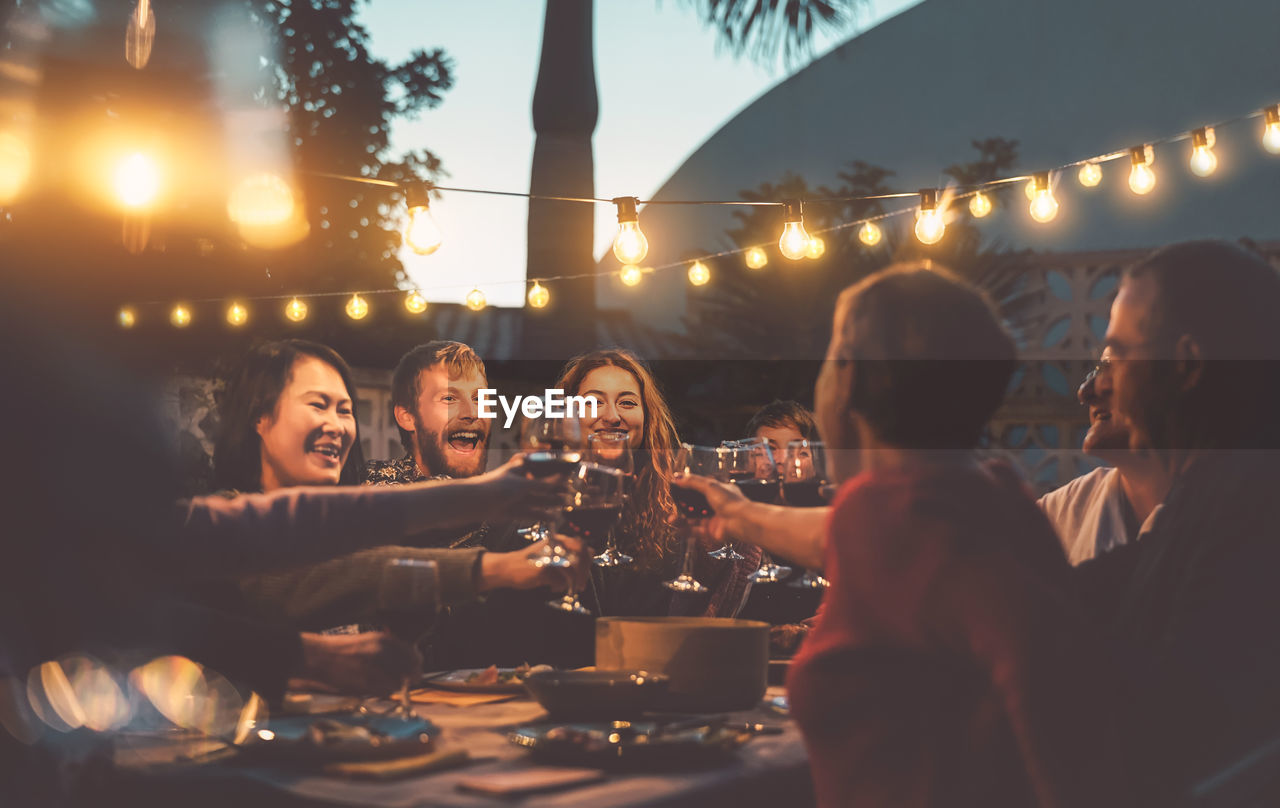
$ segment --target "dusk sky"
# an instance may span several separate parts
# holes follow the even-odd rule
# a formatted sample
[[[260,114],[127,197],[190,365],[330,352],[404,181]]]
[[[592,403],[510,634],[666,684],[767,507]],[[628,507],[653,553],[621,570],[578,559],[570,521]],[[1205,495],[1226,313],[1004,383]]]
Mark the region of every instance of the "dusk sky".
[[[718,48],[716,34],[702,25],[692,9],[681,3],[637,0],[598,0],[595,7],[596,65],[601,117],[595,133],[595,196],[650,195],[699,146],[743,107],[791,74],[781,64],[770,68]],[[455,85],[438,108],[392,130],[393,151],[427,147],[443,159],[450,185],[522,192],[528,190],[533,141],[531,103],[541,42],[543,4],[534,0],[501,0],[480,4],[427,0],[375,0],[362,11],[376,55],[397,62],[415,48],[443,47],[455,61]],[[441,248],[432,256],[401,255],[408,271],[430,301],[461,302],[473,284],[485,291],[490,305],[523,306],[527,204],[525,200],[451,193],[431,208],[445,236]],[[870,0],[856,22],[861,31],[913,5],[919,0]],[[597,206],[595,249],[597,257],[608,249],[617,224],[612,206]],[[815,43],[815,59],[844,39],[821,36]],[[763,177],[743,177],[741,188],[755,186]]]

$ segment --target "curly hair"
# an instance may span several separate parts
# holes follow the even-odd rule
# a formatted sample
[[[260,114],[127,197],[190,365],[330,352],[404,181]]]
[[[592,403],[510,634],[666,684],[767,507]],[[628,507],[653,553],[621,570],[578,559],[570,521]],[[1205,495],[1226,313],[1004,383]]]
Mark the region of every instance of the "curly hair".
[[[636,484],[635,494],[625,505],[620,531],[620,545],[634,550],[638,564],[647,569],[656,569],[674,548],[676,510],[670,486],[678,440],[670,409],[653,375],[642,361],[627,350],[614,348],[591,351],[568,360],[556,383],[556,387],[564,390],[566,395],[578,395],[585,377],[596,368],[611,366],[625,370],[637,381],[644,413],[644,430],[640,448],[634,455]]]

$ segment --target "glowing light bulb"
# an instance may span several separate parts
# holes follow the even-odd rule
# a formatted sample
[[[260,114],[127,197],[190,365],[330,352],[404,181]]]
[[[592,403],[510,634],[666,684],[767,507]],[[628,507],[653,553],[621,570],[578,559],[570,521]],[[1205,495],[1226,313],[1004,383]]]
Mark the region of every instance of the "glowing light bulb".
[[[806,256],[811,259],[819,259],[825,252],[825,243],[822,238],[815,236],[810,236],[809,240],[809,244],[806,250]]]
[[[915,226],[915,233],[917,237],[923,244],[930,245],[935,244],[941,240],[945,232],[945,223],[943,219],[942,212],[938,210],[938,198],[936,189],[924,189],[920,191],[921,201]]]
[[[1140,195],[1145,195],[1153,189],[1156,179],[1147,159],[1147,146],[1131,148],[1131,170],[1128,181],[1131,192]]]
[[[1030,213],[1033,219],[1041,223],[1047,223],[1056,217],[1059,206],[1052,194],[1049,174],[1046,172],[1037,174],[1034,179],[1036,186],[1036,192],[1030,206]]]
[[[17,197],[27,182],[31,167],[31,154],[26,141],[17,135],[9,132],[0,132],[0,204],[8,203]]]
[[[979,191],[970,198],[969,205],[969,209],[972,216],[976,218],[983,218],[990,214],[992,210],[992,203],[989,197],[983,192]]]
[[[647,256],[648,242],[638,224],[638,199],[634,197],[619,197],[612,200],[617,207],[617,214],[619,226],[613,245],[613,251],[617,259],[623,264],[637,264]]]
[[[1078,174],[1078,180],[1083,187],[1094,187],[1098,185],[1102,178],[1102,170],[1100,164],[1093,162],[1087,162],[1080,167]]]
[[[687,273],[690,283],[696,286],[701,286],[707,284],[710,279],[710,270],[700,261],[695,261],[689,268]]]
[[[1195,129],[1192,134],[1192,151],[1189,162],[1192,172],[1199,177],[1208,177],[1216,170],[1218,162],[1212,149],[1215,142],[1214,130],[1210,127]]]
[[[142,209],[153,203],[159,194],[160,186],[160,173],[158,167],[151,158],[140,152],[135,152],[124,158],[117,164],[114,174],[114,189],[117,197],[124,206],[130,209]]]
[[[859,239],[865,246],[874,246],[880,243],[882,239],[882,232],[876,222],[868,221],[863,224],[859,231]]]
[[[227,308],[225,316],[228,323],[235,327],[239,327],[245,324],[248,318],[248,313],[246,308],[238,302],[234,302]]]
[[[534,308],[543,308],[548,305],[550,296],[548,290],[535,281],[534,285],[528,291],[527,298],[529,305]]]
[[[367,316],[369,310],[368,303],[358,294],[353,294],[346,304],[345,309],[347,316],[353,320],[360,320]]]
[[[627,265],[622,268],[619,273],[619,277],[622,283],[629,287],[633,287],[639,284],[643,278],[643,272],[640,267],[633,265]]]
[[[442,244],[442,234],[429,209],[429,201],[430,186],[425,183],[416,183],[406,188],[406,203],[408,207],[408,221],[403,239],[415,253],[422,255],[433,254]]]
[[[135,326],[136,322],[136,314],[133,308],[127,306],[121,308],[118,312],[117,317],[117,321],[121,328],[129,329]]]
[[[420,314],[426,311],[428,304],[425,298],[417,290],[413,290],[406,295],[404,302],[405,309],[413,314]]]
[[[467,295],[465,299],[466,306],[472,311],[479,311],[485,308],[487,304],[485,295],[478,289],[473,288]]]
[[[307,304],[294,296],[285,306],[285,316],[291,321],[296,322],[300,322],[306,318],[308,311]]]
[[[149,61],[155,34],[155,16],[150,4],[150,0],[138,0],[127,24],[125,48],[125,57],[128,64],[136,69],[142,70]]]
[[[1262,141],[1265,149],[1272,154],[1280,154],[1280,104],[1269,108],[1264,111],[1264,131]]]
[[[178,328],[184,328],[190,324],[191,320],[191,312],[186,306],[179,304],[172,309],[170,316],[170,321],[172,325]]]
[[[768,255],[762,248],[756,247],[752,247],[745,252],[745,262],[749,269],[758,269],[762,268],[768,264]]]
[[[785,219],[783,232],[779,240],[779,248],[783,256],[791,260],[798,260],[806,256],[808,247],[809,237],[803,225],[802,204],[801,200],[784,200]]]
[[[286,222],[294,213],[294,194],[286,181],[276,174],[262,173],[245,178],[233,190],[228,202],[228,215],[233,222],[251,226],[268,226]]]

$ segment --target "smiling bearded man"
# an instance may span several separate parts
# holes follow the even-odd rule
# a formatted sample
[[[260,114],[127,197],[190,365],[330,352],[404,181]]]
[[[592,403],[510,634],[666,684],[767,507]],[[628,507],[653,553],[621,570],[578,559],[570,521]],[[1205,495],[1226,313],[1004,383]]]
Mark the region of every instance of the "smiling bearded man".
[[[367,466],[367,483],[373,485],[402,484],[436,478],[466,478],[482,473],[486,468],[490,421],[478,417],[478,391],[488,385],[483,360],[468,346],[460,342],[440,340],[417,346],[402,357],[392,377],[392,409],[407,456],[397,461],[374,461]]]

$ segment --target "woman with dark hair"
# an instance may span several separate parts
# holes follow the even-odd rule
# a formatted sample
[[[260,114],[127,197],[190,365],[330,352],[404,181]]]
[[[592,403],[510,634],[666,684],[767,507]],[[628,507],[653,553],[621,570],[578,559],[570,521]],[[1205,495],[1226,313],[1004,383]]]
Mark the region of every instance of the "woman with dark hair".
[[[355,408],[355,388],[349,366],[332,348],[309,341],[294,339],[263,344],[252,350],[231,382],[220,406],[221,426],[214,453],[214,480],[220,488],[236,491],[268,491],[298,485],[361,484],[364,467]]]
[[[599,615],[665,614],[672,610],[687,612],[698,604],[671,600],[670,592],[659,585],[661,581],[674,576],[683,549],[677,541],[675,526],[676,510],[670,487],[678,441],[671,412],[654,377],[644,363],[627,350],[615,348],[592,351],[572,358],[562,371],[555,385],[567,395],[594,398],[597,403],[597,418],[583,422],[585,432],[625,436],[633,451],[635,485],[616,529],[617,545],[622,552],[635,557],[634,569],[627,567],[594,570],[593,582]],[[747,576],[759,565],[759,551],[752,551],[744,561],[716,562],[701,554],[697,577],[712,588],[710,599],[702,613],[708,616],[733,616],[741,608],[747,589]]]
[[[214,477],[227,493],[266,493],[298,486],[360,485],[364,468],[355,409],[356,390],[348,364],[332,348],[313,342],[293,339],[262,344],[251,351],[230,385],[223,403],[224,414],[214,456]],[[541,547],[508,553],[487,553],[483,549],[453,550],[388,545],[281,572],[241,577],[236,595],[218,591],[215,599],[234,598],[236,607],[257,617],[306,629],[318,629],[369,618],[392,604],[397,610],[423,610],[434,607],[437,595],[444,605],[464,601],[490,589],[564,586],[564,577],[549,568],[537,569],[527,562],[528,555]],[[439,565],[441,592],[418,592],[423,602],[400,602],[401,593],[385,591],[385,564],[394,559],[433,560]]]

